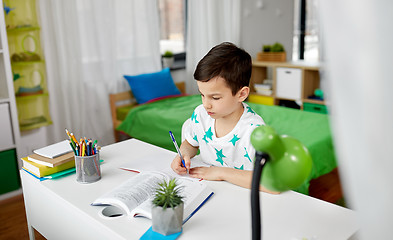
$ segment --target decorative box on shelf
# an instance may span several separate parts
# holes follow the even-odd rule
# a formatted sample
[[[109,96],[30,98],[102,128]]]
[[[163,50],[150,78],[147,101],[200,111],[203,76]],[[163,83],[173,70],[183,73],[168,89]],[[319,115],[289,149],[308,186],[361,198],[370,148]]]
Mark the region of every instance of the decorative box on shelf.
[[[252,93],[248,96],[248,100],[247,101],[252,103],[256,103],[266,105],[270,105],[270,106],[274,105],[274,98],[270,96],[266,96]]]
[[[257,61],[264,61],[281,62],[285,62],[286,60],[286,52],[258,52],[257,55]]]

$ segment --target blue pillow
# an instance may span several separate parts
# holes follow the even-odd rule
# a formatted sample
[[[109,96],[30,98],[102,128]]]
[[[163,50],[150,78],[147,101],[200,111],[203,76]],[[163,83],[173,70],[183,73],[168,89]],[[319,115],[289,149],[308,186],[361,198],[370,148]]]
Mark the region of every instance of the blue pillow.
[[[172,78],[170,72],[169,68],[166,68],[161,71],[152,73],[143,74],[132,76],[124,75],[124,77],[128,82],[130,86],[132,92],[138,104],[141,104],[157,98],[181,94],[181,93],[174,83]]]

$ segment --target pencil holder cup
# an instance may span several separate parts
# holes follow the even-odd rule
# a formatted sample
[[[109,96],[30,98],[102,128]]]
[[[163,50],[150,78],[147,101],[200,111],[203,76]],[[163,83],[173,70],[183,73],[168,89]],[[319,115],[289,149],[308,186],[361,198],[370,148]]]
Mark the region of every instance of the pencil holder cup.
[[[81,183],[92,183],[97,181],[101,179],[101,174],[99,160],[99,153],[97,153],[97,154],[89,156],[74,156],[75,158],[76,174],[77,179],[76,180]]]

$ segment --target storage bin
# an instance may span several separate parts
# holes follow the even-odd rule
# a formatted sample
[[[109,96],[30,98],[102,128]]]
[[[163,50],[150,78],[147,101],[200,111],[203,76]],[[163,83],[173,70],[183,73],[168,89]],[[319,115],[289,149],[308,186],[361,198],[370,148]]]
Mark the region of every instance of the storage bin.
[[[267,105],[274,105],[274,98],[266,96],[258,95],[254,94],[250,94],[248,98],[248,101],[252,103],[255,103]]]
[[[37,95],[18,97],[16,99],[18,111],[18,118],[21,131],[22,130],[28,130],[48,125],[52,123],[49,110],[49,98],[48,94],[40,94],[42,95]]]
[[[281,98],[295,100],[299,100],[301,99],[302,87],[302,71],[301,69],[293,68],[277,68],[276,73],[277,74],[276,79],[276,97]]]
[[[47,93],[46,83],[45,78],[46,80],[45,69],[45,64],[42,60],[41,62],[20,62],[12,64],[14,82],[15,96],[21,96],[36,95],[38,94]]]
[[[0,152],[0,165],[1,163],[0,172],[0,180],[2,184],[0,184],[0,194],[2,194],[19,189],[20,187],[19,168],[18,168],[16,152],[14,148],[10,150]]]
[[[11,60],[11,62],[20,62],[35,61],[39,61],[43,59],[42,50],[40,40],[40,28],[29,28],[34,30],[29,30],[19,29],[7,32],[8,34],[9,51]]]
[[[5,12],[5,18],[7,25],[7,29],[11,29],[24,27],[31,26],[38,26],[36,11],[35,12],[36,6],[36,0],[4,0],[4,4],[9,10]]]
[[[318,113],[325,114],[329,113],[326,105],[310,103],[304,103],[303,106],[303,110],[306,111]]]

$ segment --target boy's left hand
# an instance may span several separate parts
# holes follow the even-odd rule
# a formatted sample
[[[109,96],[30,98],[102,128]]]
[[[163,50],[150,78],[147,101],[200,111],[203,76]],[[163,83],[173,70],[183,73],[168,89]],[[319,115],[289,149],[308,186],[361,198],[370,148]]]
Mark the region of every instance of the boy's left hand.
[[[191,177],[198,178],[205,180],[218,181],[222,181],[222,179],[220,177],[220,172],[224,169],[221,167],[216,167],[213,166],[209,167],[199,167],[191,168],[189,172],[189,174]]]

